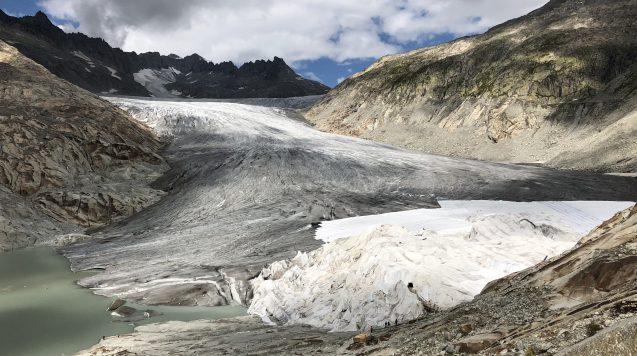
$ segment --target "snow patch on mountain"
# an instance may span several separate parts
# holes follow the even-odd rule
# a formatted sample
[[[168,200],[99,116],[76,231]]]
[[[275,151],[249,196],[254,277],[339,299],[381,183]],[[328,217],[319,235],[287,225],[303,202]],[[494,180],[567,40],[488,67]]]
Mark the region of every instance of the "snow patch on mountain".
[[[116,79],[120,80],[122,79],[118,74],[117,76],[118,71],[115,69],[111,67],[107,66],[105,66],[110,72],[112,77],[116,78]]]
[[[306,324],[335,331],[363,330],[371,326],[382,326],[387,321],[402,322],[419,317],[429,310],[450,307],[471,299],[490,281],[541,262],[570,248],[590,229],[632,203],[624,202],[535,202],[527,203],[492,201],[442,201],[440,209],[425,209],[345,219],[322,223],[316,235],[329,243],[310,253],[299,252],[294,259],[272,263],[252,282],[254,298],[248,312],[263,318],[266,322],[284,324]]]
[[[87,62],[91,68],[95,68],[96,67],[95,64],[92,59],[85,55],[83,52],[79,51],[72,51],[71,53],[75,56]]]
[[[145,87],[154,97],[163,98],[174,98],[179,96],[174,94],[165,87],[166,84],[173,83],[177,80],[176,75],[182,74],[180,71],[172,67],[168,68],[164,68],[159,70],[146,68],[141,70],[138,72],[133,74],[134,80]]]

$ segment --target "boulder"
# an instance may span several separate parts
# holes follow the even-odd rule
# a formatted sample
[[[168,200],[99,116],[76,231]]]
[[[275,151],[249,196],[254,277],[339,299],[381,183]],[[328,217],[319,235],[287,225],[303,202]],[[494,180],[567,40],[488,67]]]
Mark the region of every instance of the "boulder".
[[[472,324],[466,323],[467,324],[462,324],[459,328],[459,332],[464,336],[468,335],[473,329],[473,325]]]
[[[362,344],[365,343],[369,336],[369,335],[365,333],[360,333],[362,334],[355,335],[353,338],[354,343]]]
[[[124,318],[132,316],[137,310],[135,308],[123,305],[111,312],[111,315],[117,317],[124,317]]]
[[[107,309],[107,311],[113,311],[119,308],[125,304],[126,302],[125,300],[118,298],[117,299],[113,301]]]
[[[480,334],[469,337],[461,340],[454,345],[459,346],[459,352],[474,354],[478,353],[491,347],[504,336],[500,333],[495,332],[495,333]]]

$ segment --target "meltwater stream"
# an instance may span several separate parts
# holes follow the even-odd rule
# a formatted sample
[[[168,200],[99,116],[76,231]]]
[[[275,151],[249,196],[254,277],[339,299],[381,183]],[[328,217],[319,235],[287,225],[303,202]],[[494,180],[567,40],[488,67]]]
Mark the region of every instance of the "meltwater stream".
[[[92,293],[87,289],[77,286],[75,282],[78,278],[89,276],[91,272],[74,273],[70,271],[68,261],[51,248],[40,247],[12,252],[0,253],[0,343],[3,355],[19,356],[24,355],[34,356],[69,355],[95,344],[103,336],[110,336],[131,332],[135,326],[149,323],[172,320],[187,321],[201,319],[216,319],[244,315],[245,307],[235,306],[210,307],[160,306],[146,306],[131,304],[126,305],[142,310],[151,309],[163,314],[133,323],[117,321],[106,310],[112,300]]]

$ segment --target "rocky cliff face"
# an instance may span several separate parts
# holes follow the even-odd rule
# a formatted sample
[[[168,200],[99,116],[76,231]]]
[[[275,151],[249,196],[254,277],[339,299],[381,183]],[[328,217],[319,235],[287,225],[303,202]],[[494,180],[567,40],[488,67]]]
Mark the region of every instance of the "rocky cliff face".
[[[175,55],[164,56],[157,53],[145,53],[125,52],[117,48],[113,48],[100,38],[92,38],[80,33],[66,33],[51,23],[45,14],[39,12],[34,16],[27,16],[20,18],[11,17],[0,11],[0,38],[15,47],[26,56],[45,67],[54,74],[78,86],[93,92],[137,96],[215,98],[288,97],[323,94],[330,89],[319,82],[308,80],[296,74],[282,59],[275,57],[273,61],[262,60],[246,63],[239,67],[230,62],[212,63],[195,54],[182,58]]]
[[[52,237],[56,231],[53,227],[58,226],[60,232],[70,230],[73,226],[90,227],[100,226],[127,216],[156,201],[162,193],[146,186],[165,169],[165,162],[156,154],[163,145],[150,131],[136,123],[124,112],[107,102],[54,76],[43,67],[24,57],[14,48],[0,40],[0,159],[0,199],[3,203],[0,209],[0,249],[9,249],[31,244],[46,236]]]
[[[635,134],[637,130],[637,30],[637,3],[629,0],[608,1],[596,0],[552,0],[543,7],[525,16],[500,25],[481,35],[463,38],[438,46],[382,58],[364,71],[341,83],[308,113],[308,118],[324,130],[364,137],[440,154],[508,162],[543,163],[555,167],[629,171],[637,169]]]

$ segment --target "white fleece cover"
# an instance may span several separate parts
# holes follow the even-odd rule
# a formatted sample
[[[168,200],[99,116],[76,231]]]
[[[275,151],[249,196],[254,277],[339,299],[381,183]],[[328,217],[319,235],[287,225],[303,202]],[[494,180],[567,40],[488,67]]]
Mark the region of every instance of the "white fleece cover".
[[[495,201],[441,201],[441,209],[422,209],[324,222],[317,232],[317,237],[329,243],[310,253],[299,252],[294,259],[276,262],[265,268],[259,276],[251,281],[254,289],[254,297],[248,312],[260,316],[267,322],[282,324],[306,324],[335,331],[365,330],[372,326],[383,326],[386,320],[403,322],[421,316],[424,312],[423,304],[444,309],[472,299],[490,281],[539,263],[545,258],[557,255],[570,248],[591,229],[634,202],[531,202],[527,203]],[[411,292],[407,286],[410,281],[414,285]]]

